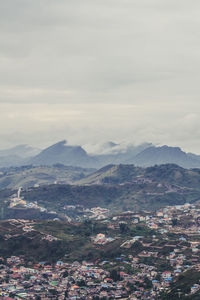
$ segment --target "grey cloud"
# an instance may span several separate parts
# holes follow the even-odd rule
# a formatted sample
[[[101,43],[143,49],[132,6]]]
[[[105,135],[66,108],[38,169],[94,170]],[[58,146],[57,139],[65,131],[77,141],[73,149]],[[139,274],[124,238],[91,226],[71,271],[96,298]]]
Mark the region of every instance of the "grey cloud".
[[[29,139],[28,133],[31,132],[31,139],[38,142],[37,133],[42,131],[47,142],[55,139],[49,133],[62,139],[70,137],[72,141],[86,143],[84,133],[87,129],[87,138],[96,141],[110,139],[120,140],[126,138],[130,140],[177,144],[189,149],[191,144],[198,151],[199,132],[194,128],[199,125],[198,120],[183,116],[198,114],[200,107],[199,100],[200,88],[199,84],[200,72],[200,43],[199,38],[200,21],[199,16],[200,2],[196,0],[191,1],[185,0],[75,0],[71,1],[61,0],[0,0],[0,109],[4,114],[0,123],[2,131],[13,137],[16,128],[18,139]]]

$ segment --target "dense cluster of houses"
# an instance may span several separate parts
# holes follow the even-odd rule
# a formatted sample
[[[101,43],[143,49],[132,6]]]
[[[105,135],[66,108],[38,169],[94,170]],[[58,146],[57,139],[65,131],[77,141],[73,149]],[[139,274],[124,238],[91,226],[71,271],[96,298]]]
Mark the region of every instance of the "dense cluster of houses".
[[[1,299],[33,299],[110,299],[154,299],[162,291],[169,288],[171,282],[180,272],[184,272],[188,268],[193,268],[180,263],[185,260],[178,255],[170,254],[169,260],[173,259],[173,262],[179,262],[179,266],[176,266],[173,271],[164,271],[159,274],[155,266],[150,266],[139,262],[139,258],[122,256],[115,259],[120,261],[121,269],[119,273],[119,279],[110,278],[111,273],[104,268],[109,264],[114,266],[118,262],[99,261],[96,264],[84,261],[80,263],[76,261],[70,264],[59,261],[54,265],[49,265],[44,262],[40,262],[30,267],[25,267],[23,260],[19,257],[14,256],[8,258],[4,265],[3,261],[0,265],[0,295]],[[123,270],[127,264],[136,270],[135,274],[129,274]],[[200,288],[200,284],[195,284],[191,289],[191,294],[196,293]],[[155,279],[160,275],[159,280]]]
[[[0,287],[0,296],[4,299],[10,299],[9,297],[15,297],[15,299],[92,299],[96,297],[105,298],[111,297],[115,299],[127,298],[129,291],[127,284],[129,282],[133,283],[135,281],[133,277],[123,272],[120,272],[121,280],[116,282],[108,276],[111,274],[103,268],[104,262],[97,266],[93,263],[83,262],[82,263],[76,262],[70,264],[59,261],[54,265],[48,265],[44,262],[40,262],[31,268],[24,267],[23,264],[19,257],[12,257],[7,259],[6,265],[1,264]],[[140,288],[136,294],[141,295]]]
[[[105,208],[99,207],[85,208],[84,206],[80,205],[66,205],[62,208],[68,213],[66,214],[70,214],[74,212],[73,217],[74,220],[77,220],[82,218],[87,219],[98,220],[102,220],[108,217],[110,213],[110,210]]]
[[[155,299],[164,291],[169,292],[172,283],[176,281],[180,274],[193,269],[200,271],[200,241],[199,237],[200,229],[199,219],[200,215],[200,207],[190,204],[186,204],[181,206],[166,207],[153,213],[147,212],[138,213],[128,212],[111,217],[109,222],[105,223],[108,229],[120,228],[120,224],[142,224],[151,230],[152,234],[147,238],[141,235],[136,235],[131,238],[123,240],[120,246],[121,252],[120,256],[105,261],[99,258],[94,261],[70,262],[62,258],[54,264],[50,265],[46,262],[40,262],[27,266],[21,257],[15,256],[0,259],[0,299],[76,299],[130,299],[134,300],[139,299]],[[114,242],[119,237],[108,236],[104,233],[99,233],[91,238],[93,242],[97,247],[104,247],[105,244]],[[125,251],[129,250],[138,243],[142,246],[141,251],[134,255]],[[24,226],[24,231],[33,230],[32,224],[27,221],[14,221],[19,222]],[[191,288],[190,294],[196,294],[200,289],[200,283],[196,282]],[[57,238],[50,235],[46,235],[42,238],[48,239],[50,242]],[[160,236],[165,246],[159,246],[158,234]],[[160,261],[164,262],[164,267],[160,265]],[[163,252],[164,247],[170,251]]]

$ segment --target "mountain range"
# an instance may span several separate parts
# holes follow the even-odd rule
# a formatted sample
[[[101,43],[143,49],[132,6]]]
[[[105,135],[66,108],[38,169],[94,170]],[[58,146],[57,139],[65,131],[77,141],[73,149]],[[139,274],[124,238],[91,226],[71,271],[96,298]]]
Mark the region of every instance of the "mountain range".
[[[141,144],[137,146],[131,145],[124,147],[122,145],[111,142],[102,145],[96,153],[88,153],[83,147],[79,146],[68,145],[66,141],[63,140],[42,150],[25,145],[20,145],[10,149],[0,150],[0,168],[4,167],[28,165],[38,166],[40,165],[51,166],[58,163],[63,165],[87,168],[95,168],[97,169],[109,164],[133,164],[137,166],[145,167],[169,163],[173,163],[185,168],[196,168],[200,167],[200,156],[195,154],[183,152],[179,147],[159,146],[154,146],[153,144],[147,143]]]

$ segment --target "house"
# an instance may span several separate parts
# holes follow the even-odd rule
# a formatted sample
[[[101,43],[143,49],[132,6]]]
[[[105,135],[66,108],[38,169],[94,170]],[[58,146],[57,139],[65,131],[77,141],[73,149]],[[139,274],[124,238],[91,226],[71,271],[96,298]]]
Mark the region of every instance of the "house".
[[[171,276],[171,272],[170,271],[166,271],[162,273],[162,278],[165,279],[172,277]]]

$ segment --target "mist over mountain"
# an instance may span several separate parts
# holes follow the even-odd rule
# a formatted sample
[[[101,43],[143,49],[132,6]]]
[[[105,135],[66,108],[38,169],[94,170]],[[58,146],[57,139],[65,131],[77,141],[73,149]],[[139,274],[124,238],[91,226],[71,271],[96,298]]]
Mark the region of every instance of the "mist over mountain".
[[[45,149],[38,154],[29,161],[31,164],[38,165],[52,165],[58,163],[66,165],[77,166],[92,166],[92,164],[95,164],[95,159],[89,156],[85,150],[80,146],[73,146],[67,145],[67,141],[63,140]]]
[[[134,163],[134,157],[142,151],[147,148],[151,146],[152,144],[147,143],[143,143],[143,144],[135,146],[136,145],[124,145],[118,144],[114,146],[112,145],[110,153],[107,152],[107,153],[96,155],[94,155],[99,162],[98,168],[106,165],[109,164]]]
[[[137,166],[145,167],[169,163],[178,165],[185,168],[196,168],[200,167],[200,156],[182,151],[179,147],[159,146],[155,146],[150,143],[145,143],[138,145],[109,142],[102,144],[89,146],[69,145],[65,139],[40,151],[39,149],[30,147],[27,145],[20,145],[7,150],[0,150],[0,167],[4,167],[28,165],[36,165],[34,166],[44,165],[51,166],[58,163],[68,166],[73,166],[87,168],[99,168],[111,164],[133,164]]]
[[[41,149],[32,147],[26,144],[21,144],[23,145],[18,145],[14,147],[8,149],[2,150],[0,150],[0,157],[5,156],[11,156],[13,155],[18,156],[22,158],[34,156],[40,153]]]
[[[165,145],[166,146],[158,147],[153,146],[143,150],[143,151],[136,155],[133,160],[136,165],[145,167],[169,163],[176,164],[185,168],[191,168],[195,167],[200,166],[200,160],[198,156],[193,154],[193,155],[185,153],[178,147],[169,147]]]
[[[70,165],[84,167],[100,168],[109,164],[134,164],[137,166],[143,166],[145,167],[169,163],[176,164],[185,168],[191,168],[200,167],[200,156],[193,154],[187,154],[178,147],[172,147],[166,146],[157,147],[149,143],[145,143],[136,146],[130,144],[128,145],[118,144],[111,142],[105,143],[96,148],[96,153],[89,153],[80,146],[73,146],[66,144],[66,141],[61,141],[45,149],[40,153],[31,159],[30,163],[34,165],[51,165],[56,163],[60,163],[66,165]]]
[[[38,154],[41,150],[37,148],[32,147],[26,144],[21,144],[23,145],[18,145],[14,147],[7,149],[0,150],[0,167],[20,166],[21,165],[26,164],[26,162],[29,158],[34,156]]]
[[[47,148],[42,151],[37,155],[31,159],[30,159],[29,163],[35,165],[52,165],[56,163],[60,163],[66,165],[70,165],[84,167],[90,167],[99,168],[109,164],[134,163],[134,157],[142,151],[153,144],[145,143],[139,145],[131,145],[117,144],[112,142],[108,142],[100,145],[96,145],[96,148],[92,148],[96,150],[96,153],[88,153],[83,147],[79,146],[72,146],[67,144],[67,141],[63,140]]]

